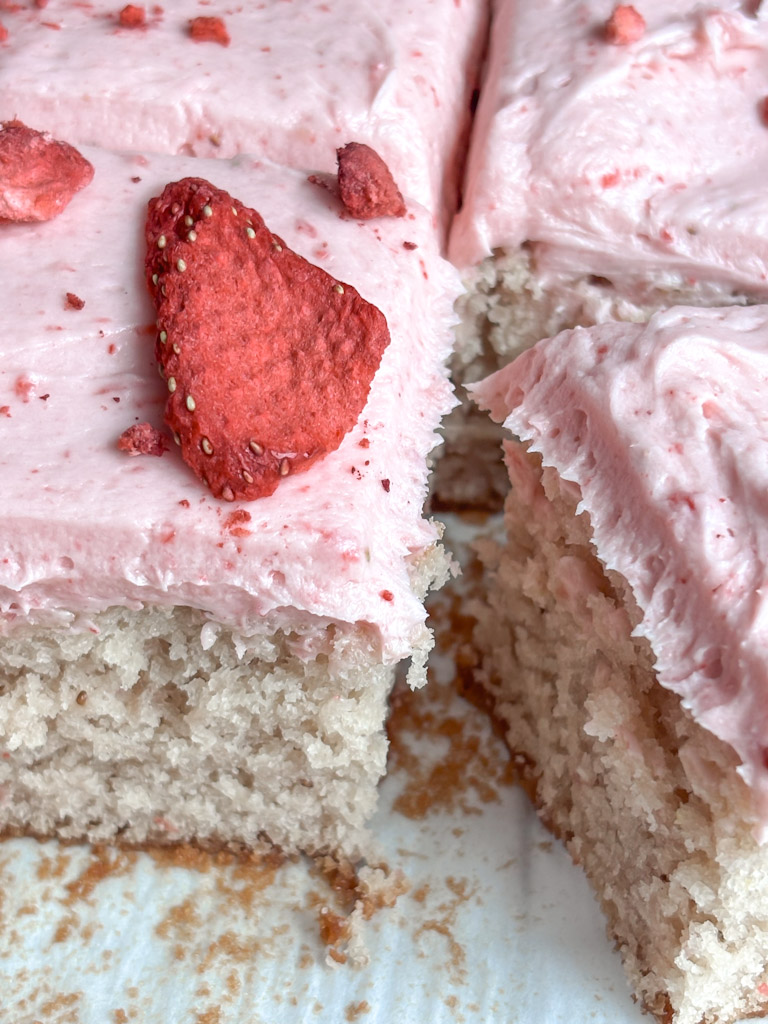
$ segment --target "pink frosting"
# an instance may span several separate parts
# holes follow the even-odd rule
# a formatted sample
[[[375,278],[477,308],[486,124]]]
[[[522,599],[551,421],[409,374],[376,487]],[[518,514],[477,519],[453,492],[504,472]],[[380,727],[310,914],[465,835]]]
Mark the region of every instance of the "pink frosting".
[[[500,0],[492,33],[490,61],[474,131],[464,202],[451,236],[451,258],[465,268],[497,249],[532,242],[537,269],[545,280],[566,272],[602,275],[625,287],[638,278],[673,287],[711,282],[768,297],[768,191],[764,184],[768,155],[768,128],[761,108],[768,91],[768,19],[762,6],[727,0],[713,8],[687,0],[645,0],[635,5],[647,23],[643,37],[627,45],[612,45],[604,39],[604,27],[614,5],[610,0],[539,4]]]
[[[67,141],[115,149],[228,157],[245,151],[300,169],[335,171],[337,148],[352,140],[371,144],[386,160],[402,192],[445,216],[454,209],[460,142],[468,126],[470,93],[477,74],[486,21],[486,0],[392,0],[374,5],[352,0],[272,0],[219,7],[189,0],[177,0],[161,9],[146,3],[146,28],[121,28],[117,21],[122,2],[58,0],[40,11],[31,3],[8,6],[2,20],[9,33],[0,59],[0,120],[16,117],[38,130],[48,130]],[[190,40],[187,25],[196,16],[222,16],[231,39],[230,46]]]
[[[189,604],[246,633],[262,623],[291,628],[331,622],[368,624],[387,662],[406,656],[424,628],[425,611],[409,584],[409,563],[435,541],[436,527],[421,517],[427,486],[426,455],[436,442],[435,427],[454,402],[443,364],[450,350],[457,274],[438,254],[431,215],[412,204],[407,218],[360,223],[341,217],[337,199],[301,174],[243,157],[228,162],[152,156],[130,157],[82,148],[96,170],[94,180],[55,221],[35,226],[1,227],[0,270],[4,294],[0,368],[0,474],[4,515],[0,519],[0,613],[6,628],[27,621],[68,623],[111,605]],[[359,421],[337,450],[305,473],[287,478],[272,496],[255,502],[230,504],[213,499],[182,462],[175,447],[161,457],[130,457],[115,448],[120,433],[137,421],[161,426],[166,391],[154,362],[154,314],[143,277],[145,203],[169,181],[189,174],[207,178],[259,211],[268,225],[299,253],[355,287],[386,315],[392,336]],[[67,308],[67,292],[85,301],[83,309]]]
[[[637,632],[648,638],[655,653],[659,682],[680,695],[697,720],[736,750],[742,762],[740,772],[753,790],[761,840],[768,841],[768,420],[765,397],[768,386],[768,307],[702,310],[680,307],[655,315],[646,326],[610,324],[567,332],[542,342],[475,388],[474,398],[543,457],[566,480],[578,483],[601,560],[628,579],[644,618]]]

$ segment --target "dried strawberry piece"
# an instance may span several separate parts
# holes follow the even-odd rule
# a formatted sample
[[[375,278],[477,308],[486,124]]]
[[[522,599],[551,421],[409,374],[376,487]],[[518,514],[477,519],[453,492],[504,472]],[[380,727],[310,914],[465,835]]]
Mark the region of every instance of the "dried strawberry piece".
[[[605,37],[608,42],[617,45],[626,45],[638,41],[644,34],[646,26],[645,21],[641,14],[632,5],[617,5],[614,9],[605,26]]]
[[[230,38],[225,23],[222,18],[213,16],[199,16],[190,20],[189,25],[190,37],[197,42],[214,42],[224,46],[229,46]]]
[[[364,144],[352,142],[337,150],[339,191],[342,202],[352,216],[358,219],[369,219],[388,216],[401,217],[406,213],[405,203],[384,160],[370,147]]]
[[[62,212],[75,193],[87,185],[93,178],[93,166],[75,149],[66,143],[55,140],[47,134],[35,131],[16,121],[0,123],[0,220],[22,221],[26,222],[50,220]]]
[[[65,296],[65,308],[80,311],[85,305],[85,301],[74,293],[68,291]]]
[[[0,43],[7,41],[9,34],[8,29],[0,22]]]
[[[349,285],[341,283],[290,250],[283,240],[271,233],[260,216],[203,179],[186,179],[168,185],[160,197],[150,201],[147,225],[146,277],[157,309],[158,336],[156,354],[169,390],[165,419],[178,438],[185,461],[218,498],[248,500],[271,494],[285,476],[304,470],[336,447],[358,419],[390,335],[384,316]]]
[[[118,449],[132,456],[144,454],[156,456],[162,456],[169,446],[166,436],[149,423],[145,422],[131,426],[120,435],[117,444]]]
[[[143,27],[146,23],[146,15],[145,8],[139,5],[127,4],[119,13],[118,20],[121,27],[130,28]]]

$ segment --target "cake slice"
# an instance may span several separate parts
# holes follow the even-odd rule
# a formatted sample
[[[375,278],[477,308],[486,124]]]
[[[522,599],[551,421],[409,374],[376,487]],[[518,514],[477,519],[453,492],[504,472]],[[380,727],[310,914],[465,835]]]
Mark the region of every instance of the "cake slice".
[[[459,381],[476,381],[508,362],[518,351],[565,328],[616,319],[642,321],[654,310],[676,304],[721,305],[768,300],[768,199],[762,185],[762,168],[768,159],[764,66],[768,49],[768,23],[760,5],[731,0],[710,6],[684,0],[617,5],[605,0],[547,6],[502,0],[494,6],[489,55],[472,136],[462,207],[452,227],[449,254],[468,282],[453,371]],[[482,425],[462,417],[451,432],[451,446],[465,456],[469,430],[482,437]],[[488,468],[487,492],[504,486]]]
[[[615,6],[602,0],[577,5],[560,2],[555,9],[500,0],[492,26],[490,55],[474,129],[462,209],[452,229],[451,256],[460,268],[477,266],[472,310],[483,304],[491,324],[490,343],[502,358],[563,327],[603,320],[645,318],[650,310],[682,301],[713,305],[768,298],[767,204],[759,173],[768,155],[764,67],[768,45],[768,22],[755,5],[729,0],[708,7],[686,0]],[[621,14],[632,16],[635,30],[621,34],[615,29]]]
[[[636,997],[661,1021],[677,1024],[721,1024],[768,1011],[768,638],[764,581],[768,562],[766,384],[768,377],[768,307],[706,309],[679,307],[653,316],[646,326],[608,323],[545,340],[475,388],[475,398],[520,439],[507,443],[506,456],[512,487],[505,509],[506,542],[481,544],[489,591],[474,608],[481,663],[477,678],[490,697],[543,818],[586,872],[602,903]]]
[[[440,418],[454,401],[444,364],[450,350],[458,275],[438,254],[432,215],[408,199],[408,217],[363,223],[343,218],[335,195],[308,182],[307,174],[243,156],[227,161],[113,153],[82,147],[95,172],[93,180],[54,221],[2,226],[0,274],[4,283],[0,371],[3,503],[0,530],[0,829],[91,841],[223,843],[255,847],[265,840],[287,850],[360,857],[386,756],[383,722],[396,665],[410,658],[410,683],[420,686],[431,641],[421,598],[448,571],[435,524],[421,518],[427,485],[427,459]],[[288,472],[271,495],[250,501],[217,499],[182,460],[168,430],[165,453],[132,455],[117,446],[127,429],[158,439],[171,381],[161,379],[154,354],[160,335],[143,270],[148,202],[168,183],[192,174],[258,211],[275,237],[327,272],[331,299],[339,299],[346,283],[382,313],[390,335],[362,412],[337,448],[302,472]],[[227,315],[243,283],[236,276],[228,293],[209,297],[214,315]],[[309,299],[308,287],[294,289],[297,308]]]
[[[470,99],[477,80],[487,25],[487,0],[433,0],[417,5],[401,0],[377,6],[354,0],[292,3],[281,0],[219,7],[183,0],[165,6],[57,0],[55,6],[8,4],[1,14],[6,37],[0,67],[0,121],[16,118],[71,142],[115,149],[226,158],[246,151],[298,169],[336,172],[336,149],[352,141],[371,145],[387,163],[400,189],[441,218],[444,228],[455,207],[470,118]]]

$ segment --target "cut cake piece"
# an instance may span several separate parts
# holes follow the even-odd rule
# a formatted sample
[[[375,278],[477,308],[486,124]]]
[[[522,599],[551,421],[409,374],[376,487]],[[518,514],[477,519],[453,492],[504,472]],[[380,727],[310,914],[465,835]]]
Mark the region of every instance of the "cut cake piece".
[[[383,725],[396,664],[411,657],[411,683],[420,685],[431,640],[421,598],[448,571],[435,524],[422,519],[429,452],[441,417],[454,403],[444,364],[450,350],[458,276],[438,254],[432,216],[410,200],[408,217],[364,224],[341,218],[338,200],[298,172],[243,156],[230,161],[118,154],[83,147],[95,171],[92,184],[49,224],[4,226],[0,270],[5,289],[0,376],[3,500],[0,541],[0,828],[95,841],[229,843],[253,847],[266,840],[286,850],[360,857],[387,754]],[[273,495],[251,502],[216,500],[182,461],[172,441],[164,455],[131,457],[117,447],[125,428],[145,423],[160,429],[168,387],[158,374],[154,351],[158,331],[144,276],[144,228],[148,202],[171,181],[190,174],[209,180],[261,214],[271,231],[337,281],[350,283],[386,316],[390,337],[361,416],[337,448],[305,472],[287,475]]]
[[[768,300],[768,197],[761,181],[768,156],[768,129],[764,113],[768,27],[764,6],[732,0],[705,6],[689,0],[649,0],[635,5],[644,30],[633,42],[613,43],[608,28],[614,4],[607,0],[547,5],[498,0],[491,28],[490,50],[471,141],[462,206],[452,227],[449,256],[466,275],[468,294],[460,303],[462,321],[452,370],[458,381],[476,381],[506,363],[519,351],[566,328],[614,319],[642,321],[656,310],[675,304],[720,305]],[[449,431],[450,445],[463,456],[468,432],[482,436],[482,424],[461,417]],[[489,492],[503,490],[503,483],[487,468]]]
[[[646,326],[610,323],[546,339],[473,389],[477,401],[521,440],[506,443],[511,489],[505,509],[506,541],[480,544],[489,590],[474,606],[481,663],[476,678],[491,698],[521,771],[531,782],[541,816],[583,867],[600,899],[634,991],[644,1007],[668,1024],[723,1024],[768,1010],[768,645],[765,582],[768,559],[768,439],[764,397],[768,374],[768,307],[709,309],[682,307],[654,315]]]
[[[145,20],[131,28],[120,23],[120,4],[58,0],[54,8],[10,4],[2,19],[7,32],[0,68],[0,120],[15,118],[74,143],[115,149],[226,158],[245,151],[299,169],[336,172],[336,149],[352,141],[369,144],[384,158],[401,190],[440,217],[445,228],[454,210],[469,128],[471,95],[477,80],[487,27],[487,0],[429,0],[415,5],[405,0],[375,6],[355,0],[291,3],[278,0],[219,9],[188,0],[161,7],[144,7]],[[230,42],[197,41],[189,28],[201,15],[222,21]]]

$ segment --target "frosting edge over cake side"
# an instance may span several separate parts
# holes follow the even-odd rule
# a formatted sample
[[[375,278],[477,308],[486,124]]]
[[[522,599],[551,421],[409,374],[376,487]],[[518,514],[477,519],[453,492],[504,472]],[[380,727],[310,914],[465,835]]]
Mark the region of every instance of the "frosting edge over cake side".
[[[607,324],[588,330],[576,329],[543,342],[473,389],[475,399],[556,469],[563,481],[576,483],[581,499],[580,509],[589,513],[596,550],[604,564],[627,578],[643,616],[636,630],[652,642],[659,681],[677,694],[700,723],[735,749],[743,762],[739,770],[752,789],[759,839],[768,839],[768,770],[765,763],[768,681],[766,606],[762,585],[768,563],[768,530],[765,526],[763,496],[768,485],[768,444],[763,395],[768,379],[768,309],[709,310],[679,308],[654,316],[647,326]]]

